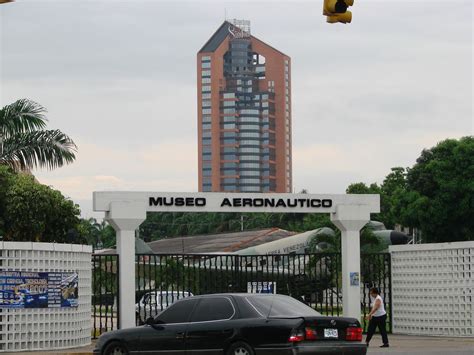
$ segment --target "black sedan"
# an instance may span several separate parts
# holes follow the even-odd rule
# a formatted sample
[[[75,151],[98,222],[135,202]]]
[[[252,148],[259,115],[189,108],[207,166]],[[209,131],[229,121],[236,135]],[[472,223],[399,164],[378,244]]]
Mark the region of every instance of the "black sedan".
[[[362,331],[359,321],[353,318],[323,316],[308,306],[288,296],[263,294],[214,294],[190,297],[177,301],[154,319],[150,318],[144,326],[105,333],[98,340],[94,353],[103,355],[136,354],[208,355],[215,354],[231,355],[300,354],[345,354],[366,355],[366,345],[361,343]]]

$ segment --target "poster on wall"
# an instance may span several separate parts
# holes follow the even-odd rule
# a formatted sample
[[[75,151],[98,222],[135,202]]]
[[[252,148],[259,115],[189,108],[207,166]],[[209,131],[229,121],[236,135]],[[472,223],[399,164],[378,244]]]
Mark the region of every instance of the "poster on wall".
[[[0,271],[0,308],[47,308],[78,307],[78,274],[75,272],[37,272],[15,271]]]

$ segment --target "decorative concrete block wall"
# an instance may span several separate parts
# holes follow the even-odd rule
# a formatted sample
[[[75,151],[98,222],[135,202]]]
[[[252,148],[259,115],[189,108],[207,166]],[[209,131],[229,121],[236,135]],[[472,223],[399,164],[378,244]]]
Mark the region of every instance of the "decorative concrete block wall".
[[[7,352],[31,350],[47,350],[73,348],[87,345],[91,343],[91,247],[79,245],[23,242],[0,242],[0,271],[63,272],[78,272],[78,307],[68,308],[44,308],[12,309],[0,308],[0,352]]]
[[[474,335],[474,242],[458,242],[450,243],[390,246],[389,250],[392,258],[392,290],[393,332],[401,334],[471,337]]]

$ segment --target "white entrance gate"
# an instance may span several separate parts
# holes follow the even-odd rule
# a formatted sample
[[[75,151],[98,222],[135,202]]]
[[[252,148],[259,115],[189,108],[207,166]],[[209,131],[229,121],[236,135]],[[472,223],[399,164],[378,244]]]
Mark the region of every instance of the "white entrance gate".
[[[252,212],[289,213],[330,213],[331,220],[341,231],[343,315],[359,319],[361,314],[360,297],[360,230],[370,219],[370,213],[380,213],[380,195],[331,195],[299,194],[197,193],[131,192],[93,192],[93,211],[104,211],[107,219],[117,232],[117,249],[119,256],[119,294],[120,298],[119,313],[121,329],[135,326],[135,231],[146,218],[146,212],[228,212],[247,213]]]

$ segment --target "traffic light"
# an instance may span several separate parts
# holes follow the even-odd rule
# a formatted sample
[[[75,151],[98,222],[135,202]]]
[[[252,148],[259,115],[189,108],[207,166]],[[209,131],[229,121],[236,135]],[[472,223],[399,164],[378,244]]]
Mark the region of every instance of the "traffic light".
[[[350,23],[352,19],[352,13],[346,9],[354,4],[354,0],[324,0],[323,15],[327,16],[327,23]]]

